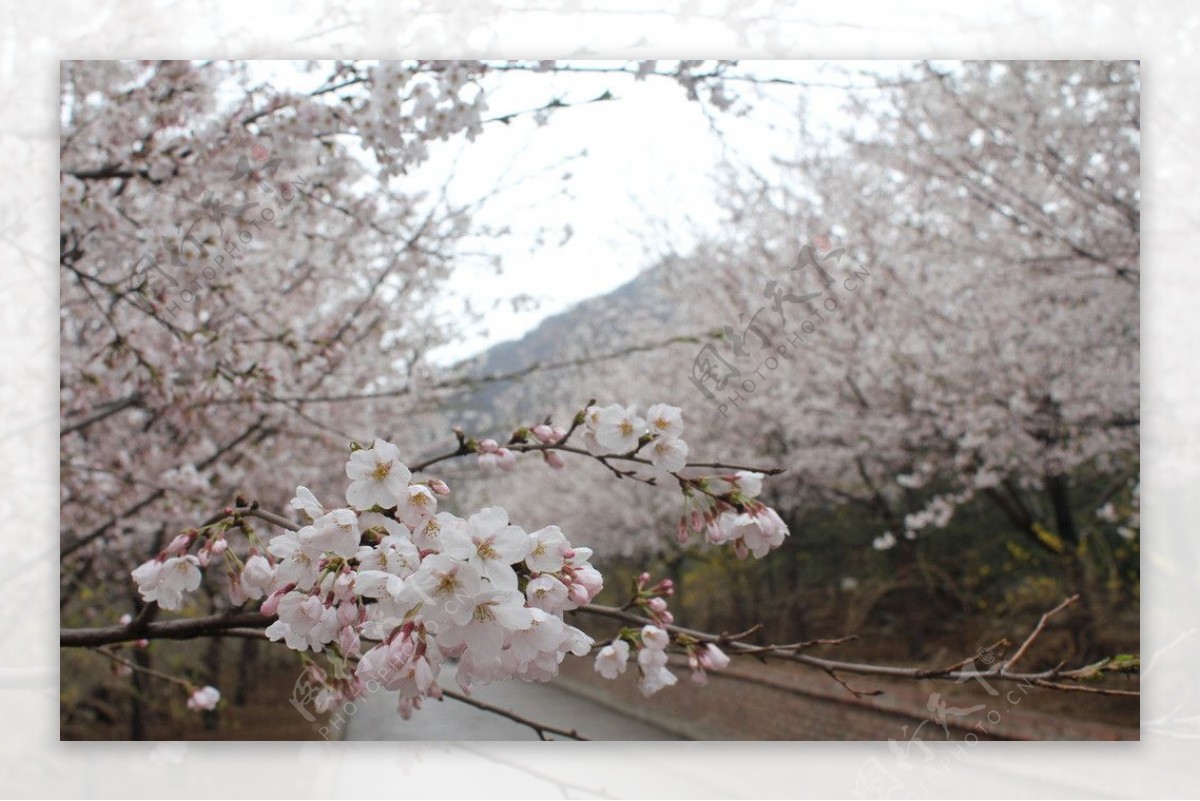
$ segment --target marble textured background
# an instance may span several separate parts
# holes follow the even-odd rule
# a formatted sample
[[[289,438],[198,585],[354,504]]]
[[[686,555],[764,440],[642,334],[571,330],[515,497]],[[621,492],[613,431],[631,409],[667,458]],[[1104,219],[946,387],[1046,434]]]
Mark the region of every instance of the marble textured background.
[[[0,794],[39,796],[246,795],[257,798],[326,796],[656,797],[854,797],[873,761],[892,763],[886,744],[754,743],[604,744],[95,744],[58,742],[57,554],[57,268],[52,259],[56,221],[57,75],[59,58],[471,57],[1070,58],[1143,58],[1145,229],[1143,287],[1143,656],[1145,667],[1142,743],[1115,744],[1032,743],[980,745],[952,756],[897,792],[900,797],[1178,795],[1195,791],[1200,708],[1200,634],[1196,634],[1200,550],[1194,524],[1200,504],[1200,390],[1193,344],[1200,339],[1195,256],[1200,240],[1200,160],[1189,150],[1196,121],[1200,7],[1183,1],[1038,3],[1013,1],[806,4],[701,0],[658,4],[547,0],[525,5],[484,0],[375,0],[363,3],[319,1],[46,0],[38,3],[7,3],[0,25],[0,151],[4,180],[0,185],[0,339],[5,373],[0,384],[0,519],[2,526],[0,644]]]

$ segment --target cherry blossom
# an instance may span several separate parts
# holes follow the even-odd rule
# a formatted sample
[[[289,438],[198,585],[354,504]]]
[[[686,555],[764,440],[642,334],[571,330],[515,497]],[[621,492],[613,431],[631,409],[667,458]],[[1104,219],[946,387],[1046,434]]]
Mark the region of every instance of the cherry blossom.
[[[384,441],[376,441],[371,449],[355,451],[346,466],[346,475],[352,480],[346,491],[347,502],[360,511],[367,511],[376,506],[384,509],[397,506],[406,496],[411,475],[409,469],[400,460],[400,451],[394,444]]]
[[[511,565],[525,559],[531,548],[529,535],[520,528],[509,524],[506,510],[499,507],[490,507],[468,517],[465,530],[455,529],[466,536],[446,541],[443,552],[464,560],[495,586],[508,589],[516,589],[517,577]]]
[[[592,432],[598,445],[611,453],[624,453],[633,450],[638,444],[639,439],[645,429],[645,420],[638,416],[634,406],[623,407],[615,404],[598,410],[594,417],[595,422]]]
[[[284,639],[288,647],[299,651],[310,650],[320,652],[326,644],[334,640],[340,627],[336,608],[316,596],[294,591],[285,594],[278,602],[278,619],[265,630],[268,638],[274,641]]]
[[[691,677],[694,683],[702,685],[707,684],[707,676],[706,671],[719,671],[725,669],[731,662],[730,657],[714,644],[706,643],[694,649],[689,655],[689,666],[692,671]]]
[[[306,487],[301,486],[296,488],[295,496],[291,499],[290,504],[291,507],[301,511],[312,521],[324,516],[327,512],[321,505],[313,493]]]
[[[525,598],[515,590],[496,589],[483,585],[474,596],[462,598],[468,612],[466,622],[438,632],[438,643],[450,648],[465,644],[476,659],[484,660],[498,658],[506,643],[516,631],[528,629],[532,623],[532,615],[525,603]]]
[[[551,575],[543,575],[531,580],[527,585],[525,592],[530,606],[549,612],[560,612],[566,609],[569,592],[567,586],[561,581]]]
[[[650,459],[655,466],[668,472],[676,472],[682,469],[687,464],[688,446],[682,440],[663,437],[660,436],[653,441],[649,448]]]
[[[210,711],[215,710],[222,696],[217,688],[210,686],[195,689],[191,693],[187,701],[187,709],[194,711]]]
[[[276,579],[282,583],[291,583],[303,589],[310,589],[315,583],[319,573],[319,563],[323,553],[319,548],[312,544],[302,542],[296,532],[291,532],[273,538],[268,546],[268,551],[279,560],[276,569]]]
[[[197,589],[201,581],[200,562],[197,557],[190,555],[170,557],[164,560],[154,559],[142,564],[132,572],[132,576],[143,599],[148,602],[157,602],[163,609],[172,610],[179,609],[182,603],[183,594]]]
[[[350,509],[336,509],[314,521],[312,525],[300,529],[297,535],[300,546],[312,552],[329,552],[342,557],[350,557],[356,553],[359,545],[360,535],[358,528],[358,516]]]
[[[559,527],[551,525],[529,534],[530,546],[524,561],[531,571],[542,573],[554,573],[562,569],[567,559],[575,556],[565,536]]]
[[[604,678],[612,680],[624,673],[626,669],[630,651],[629,643],[622,639],[618,639],[603,647],[597,654],[594,666],[596,672],[600,673]]]
[[[678,679],[667,667],[667,655],[665,651],[659,649],[644,647],[638,651],[638,662],[640,670],[639,688],[644,696],[648,697],[665,688],[676,684]]]
[[[641,639],[642,643],[645,647],[653,650],[662,651],[667,647],[670,641],[670,636],[666,631],[656,626],[650,625],[645,625],[641,632]]]
[[[425,485],[415,484],[408,487],[406,494],[402,494],[402,499],[397,508],[395,513],[399,521],[410,527],[415,527],[437,512],[437,498],[432,489]]]
[[[240,605],[248,601],[262,598],[271,591],[275,580],[275,569],[263,555],[255,553],[248,558],[240,573],[235,574],[231,580],[230,591],[231,600],[234,605]]]

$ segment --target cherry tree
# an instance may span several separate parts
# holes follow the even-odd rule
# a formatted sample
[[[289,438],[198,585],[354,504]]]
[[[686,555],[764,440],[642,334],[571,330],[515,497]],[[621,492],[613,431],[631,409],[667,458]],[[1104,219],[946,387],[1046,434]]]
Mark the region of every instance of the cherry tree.
[[[915,539],[947,525],[959,507],[977,500],[994,505],[1032,546],[1060,562],[1066,591],[1082,594],[1085,622],[1097,615],[1087,571],[1085,538],[1116,530],[1111,500],[1136,516],[1139,383],[1138,269],[1139,205],[1138,66],[1129,62],[912,65],[848,94],[846,132],[824,131],[808,116],[800,120],[801,148],[778,155],[770,172],[753,163],[730,166],[726,188],[727,226],[691,254],[663,259],[640,289],[647,300],[594,318],[560,358],[583,364],[553,378],[554,391],[564,396],[593,387],[638,387],[689,408],[706,441],[747,443],[750,455],[787,468],[772,496],[791,522],[803,508],[850,503],[876,516],[874,543],[909,560]],[[580,519],[611,519],[616,529],[665,530],[666,520],[640,519],[576,485]],[[632,359],[591,364],[601,332],[615,331],[618,347],[667,342]],[[1107,488],[1098,497],[1084,496],[1074,484],[1101,475]],[[1119,536],[1136,537],[1136,526],[1123,526]]]

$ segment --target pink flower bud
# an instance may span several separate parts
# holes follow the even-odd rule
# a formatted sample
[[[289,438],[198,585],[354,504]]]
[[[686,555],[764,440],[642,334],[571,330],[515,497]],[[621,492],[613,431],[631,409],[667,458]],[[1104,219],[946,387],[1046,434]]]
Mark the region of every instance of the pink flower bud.
[[[132,615],[128,613],[124,613],[119,619],[119,623],[122,625],[127,626],[132,623],[133,619]]]
[[[417,643],[411,636],[405,635],[394,639],[388,645],[388,660],[390,665],[397,668],[407,663],[416,655]]]
[[[647,572],[643,572],[638,578],[637,582],[639,586],[644,586],[651,580],[651,575]]]
[[[340,601],[347,602],[352,601],[354,597],[354,575],[347,571],[338,574],[333,584],[332,593],[335,598]]]
[[[649,600],[648,605],[649,609],[654,612],[659,613],[666,611],[668,606],[666,601],[662,598],[658,597],[654,597]]]
[[[584,587],[587,593],[589,601],[600,593],[603,587],[603,578],[601,574],[589,565],[585,565],[579,568],[574,571],[576,585]]]
[[[434,494],[440,496],[449,496],[450,490],[447,484],[442,480],[434,478],[428,481],[427,485]]]
[[[342,603],[337,608],[337,619],[339,624],[344,627],[350,627],[358,621],[358,607],[357,603]]]
[[[260,612],[265,615],[276,615],[280,601],[285,594],[294,588],[295,584],[289,584],[274,591],[264,600],[260,607]]]
[[[220,692],[215,688],[211,686],[207,686],[202,688],[194,689],[191,693],[187,701],[187,706],[189,710],[196,711],[210,711],[215,709],[221,697]]]
[[[552,427],[553,442],[559,442],[565,437],[567,432],[565,428],[556,425]]]
[[[498,466],[505,471],[511,471],[516,465],[516,454],[509,449],[501,447],[495,452],[498,459]]]
[[[571,602],[581,606],[587,604],[590,600],[587,590],[580,584],[572,584],[569,588],[569,598]]]
[[[227,550],[228,544],[227,540],[222,537],[214,541],[211,541],[209,545],[209,549],[214,557],[222,555]]]
[[[479,449],[485,453],[494,453],[499,450],[499,446],[495,439],[488,438],[483,440],[479,443]]]
[[[533,434],[541,443],[546,444],[555,442],[553,429],[549,426],[544,424],[540,424],[533,427],[531,430]]]
[[[709,643],[699,653],[698,660],[701,666],[708,670],[722,670],[730,664],[731,659],[720,648],[713,644]]]
[[[562,469],[565,467],[565,463],[561,455],[554,451],[543,451],[543,460],[553,469]]]
[[[163,551],[162,555],[169,557],[180,556],[187,552],[192,542],[192,535],[186,533],[176,536]]]
[[[339,632],[338,638],[339,644],[344,654],[350,654],[358,651],[359,641],[359,636],[351,625],[345,625]]]

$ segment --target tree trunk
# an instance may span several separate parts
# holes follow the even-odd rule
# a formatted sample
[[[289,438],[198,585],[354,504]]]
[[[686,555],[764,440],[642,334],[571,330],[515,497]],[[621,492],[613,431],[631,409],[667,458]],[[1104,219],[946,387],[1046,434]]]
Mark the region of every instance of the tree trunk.
[[[1082,541],[1070,505],[1068,476],[1063,473],[1057,473],[1046,477],[1046,489],[1054,511],[1057,533],[1063,544],[1062,559],[1064,582],[1067,592],[1071,594],[1078,594],[1080,599],[1077,607],[1079,622],[1073,633],[1075,646],[1081,659],[1091,659],[1097,655],[1096,619],[1097,615],[1095,594],[1091,590],[1087,566],[1081,550]]]

